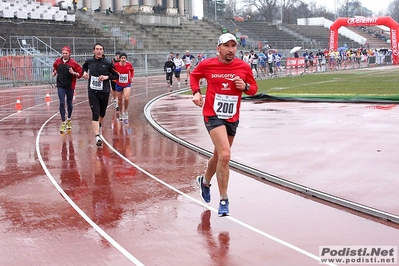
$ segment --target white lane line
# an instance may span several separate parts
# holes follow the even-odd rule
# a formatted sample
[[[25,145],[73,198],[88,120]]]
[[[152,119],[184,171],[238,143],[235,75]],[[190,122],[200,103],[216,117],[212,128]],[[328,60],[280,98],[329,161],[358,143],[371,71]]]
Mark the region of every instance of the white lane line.
[[[116,241],[110,236],[100,227],[88,217],[89,216],[74,203],[74,202],[63,190],[51,174],[43,160],[40,151],[40,139],[41,133],[44,128],[50,120],[59,115],[59,113],[57,113],[52,116],[43,124],[38,132],[36,139],[36,152],[40,163],[47,176],[59,192],[64,198],[87,223],[91,226],[103,237],[128,259],[136,265],[145,265],[131,254]]]
[[[116,241],[110,236],[100,227],[88,217],[86,213],[77,206],[71,198],[67,195],[54,178],[51,174],[43,160],[43,159],[40,153],[40,139],[41,133],[50,120],[59,115],[59,112],[57,112],[44,122],[38,132],[36,139],[36,152],[40,163],[47,176],[52,183],[59,192],[64,198],[87,223],[91,226],[103,237],[109,242],[120,252],[127,258],[136,265],[145,265],[141,262],[124,248]],[[75,106],[88,102],[87,99],[73,105]],[[145,92],[134,95],[129,96],[131,97],[146,94]],[[42,105],[47,103],[43,103],[26,109],[30,109]],[[17,113],[15,113],[1,120],[0,121],[4,120]],[[109,107],[113,104],[109,104],[108,107]]]
[[[58,112],[52,116],[43,124],[38,133],[36,140],[36,152],[43,169],[50,180],[59,192],[67,201],[81,216],[89,224],[102,236],[114,246],[119,251],[126,257],[136,265],[145,265],[132,255],[87,216],[85,212],[81,210],[63,190],[52,176],[45,164],[40,153],[39,145],[40,141],[40,136],[42,131],[49,121],[59,114]],[[105,144],[119,156],[128,163],[145,174],[161,184],[169,188],[177,193],[202,206],[216,213],[218,210],[187,194],[179,190],[158,178],[134,163],[121,154],[102,137]],[[321,259],[315,255],[296,246],[262,231],[231,216],[228,216],[223,218],[228,219],[252,231],[268,238],[291,249],[320,262],[321,264]],[[336,266],[336,264],[328,263],[323,263],[327,265]]]
[[[131,161],[118,151],[102,136],[101,137],[106,145],[126,162],[142,172],[156,181],[179,194],[196,203],[216,213],[218,212],[218,210],[199,200],[183,192],[169,184],[160,179],[155,176]],[[237,219],[231,216],[227,216],[222,219],[228,219],[252,231],[268,238],[291,249],[296,251],[302,254],[318,261],[321,263],[321,259],[317,256],[296,246],[278,238],[260,230]],[[322,263],[329,265],[337,265],[330,263]]]

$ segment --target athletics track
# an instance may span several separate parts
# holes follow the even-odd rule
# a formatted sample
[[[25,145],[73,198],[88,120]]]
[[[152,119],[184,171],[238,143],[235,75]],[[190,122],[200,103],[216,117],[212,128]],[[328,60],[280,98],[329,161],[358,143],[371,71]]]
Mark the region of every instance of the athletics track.
[[[319,265],[318,256],[319,246],[399,246],[399,232],[397,223],[386,221],[276,184],[234,168],[231,172],[229,191],[231,217],[219,218],[215,212],[218,206],[217,183],[213,182],[211,205],[205,205],[201,201],[193,178],[204,171],[207,157],[198,150],[211,150],[211,144],[202,122],[200,109],[192,104],[189,95],[167,94],[152,103],[148,113],[165,132],[159,132],[150,124],[143,111],[151,100],[166,92],[163,77],[136,78],[131,100],[129,125],[124,125],[116,120],[113,105],[109,108],[104,125],[104,148],[96,149],[91,131],[91,113],[87,100],[85,83],[79,83],[75,103],[72,134],[59,135],[58,99],[54,89],[44,86],[1,89],[0,112],[1,158],[0,195],[0,265],[119,265]],[[240,124],[232,153],[232,161],[294,183],[391,214],[398,215],[398,130],[399,110],[397,105],[328,103],[272,102],[247,101],[243,103]],[[193,149],[169,138],[168,133],[192,145]],[[15,100],[19,95],[23,111],[15,113]],[[52,100],[47,104],[44,97],[49,91]]]

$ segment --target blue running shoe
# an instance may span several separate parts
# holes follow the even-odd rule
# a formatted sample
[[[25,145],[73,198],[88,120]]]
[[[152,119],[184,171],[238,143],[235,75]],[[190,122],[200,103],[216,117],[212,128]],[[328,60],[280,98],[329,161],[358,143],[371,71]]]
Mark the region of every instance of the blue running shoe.
[[[228,216],[229,216],[229,203],[228,199],[224,199],[220,201],[218,213],[219,217]]]
[[[200,194],[203,200],[207,203],[211,202],[210,201],[210,184],[209,186],[205,186],[203,182],[204,178],[204,176],[198,176],[196,180],[198,187],[199,185],[200,190]]]

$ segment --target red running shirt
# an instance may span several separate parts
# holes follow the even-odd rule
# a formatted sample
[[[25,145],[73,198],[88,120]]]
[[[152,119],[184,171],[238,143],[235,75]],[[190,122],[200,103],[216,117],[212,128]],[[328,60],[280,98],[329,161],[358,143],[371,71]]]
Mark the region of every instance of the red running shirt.
[[[201,78],[205,78],[207,81],[207,87],[203,109],[203,116],[213,116],[217,115],[219,118],[224,119],[229,122],[236,122],[239,118],[239,113],[241,102],[242,91],[236,88],[234,81],[232,80],[235,76],[239,76],[246,83],[250,85],[249,90],[243,92],[248,95],[254,95],[257,93],[258,87],[249,65],[240,59],[234,58],[230,64],[226,64],[219,61],[218,58],[210,58],[202,61],[192,72],[190,76],[190,85],[193,92],[200,89],[199,83]]]
[[[124,66],[120,65],[120,62],[116,62],[114,66],[119,75],[119,79],[116,79],[115,81],[119,86],[124,87],[125,87],[131,83],[131,78],[135,77],[134,76],[134,69],[131,63],[130,62],[126,62],[126,63]]]

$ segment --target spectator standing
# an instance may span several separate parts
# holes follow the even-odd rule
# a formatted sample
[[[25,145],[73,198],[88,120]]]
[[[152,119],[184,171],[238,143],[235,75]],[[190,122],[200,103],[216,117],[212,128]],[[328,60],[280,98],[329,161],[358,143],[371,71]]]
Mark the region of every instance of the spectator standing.
[[[261,74],[261,75],[266,76],[266,56],[263,51],[264,50],[260,50],[259,55],[258,53],[259,61],[259,66]]]
[[[313,52],[310,52],[308,58],[309,62],[308,64],[310,68],[310,71],[314,72],[313,71],[314,60],[314,56]]]
[[[268,67],[269,76],[272,76],[274,72],[273,70],[274,60],[275,62],[273,51],[269,49],[267,54],[266,55],[266,60]]]
[[[77,8],[77,0],[73,0],[72,2],[74,11],[76,14]]]
[[[250,55],[249,59],[250,59],[251,70],[255,69],[256,73],[256,77],[259,78],[258,68],[257,67],[259,62],[259,58],[257,54],[252,50],[250,51]]]
[[[64,46],[62,49],[62,57],[57,58],[53,64],[53,76],[57,76],[56,82],[57,84],[57,91],[59,99],[59,109],[62,121],[60,129],[60,135],[72,129],[71,117],[73,110],[73,97],[77,78],[82,78],[82,68],[75,60],[70,57],[71,51],[69,46]],[[66,97],[67,111],[67,119],[66,121],[65,99]]]
[[[242,60],[248,64],[250,67],[250,56],[248,51],[247,50],[244,54],[243,59]]]
[[[239,58],[242,60],[243,60],[244,55],[243,51],[240,51],[238,56],[236,57]]]
[[[95,140],[98,147],[102,146],[102,141],[100,136],[102,127],[102,123],[106,113],[111,87],[110,80],[115,80],[119,78],[118,74],[114,68],[112,61],[104,57],[104,46],[97,42],[93,47],[94,57],[86,59],[83,65],[83,77],[88,80],[88,94],[89,102],[92,112],[92,130],[95,136]]]
[[[334,70],[335,66],[335,51],[332,49],[331,48],[328,57],[329,55],[329,64],[330,70]]]
[[[227,193],[229,177],[229,164],[231,153],[231,148],[239,121],[239,113],[242,93],[249,95],[256,94],[258,87],[251,70],[248,64],[239,59],[235,58],[237,50],[238,43],[234,35],[227,33],[219,36],[217,49],[218,57],[208,59],[202,62],[191,72],[190,83],[193,94],[193,100],[194,104],[202,108],[202,112],[204,117],[204,122],[214,146],[213,156],[209,159],[207,168],[204,176],[198,176],[196,180],[199,187],[201,196],[204,201],[210,203],[210,185],[212,177],[216,174],[220,197],[218,216],[229,216],[229,201]],[[204,102],[202,97],[199,83],[202,78],[206,79],[208,84]]]
[[[308,49],[305,49],[305,51],[302,55],[304,60],[305,67],[304,65],[305,69],[305,73],[307,69],[308,69],[309,65],[309,54]]]
[[[360,49],[359,48],[356,52],[355,58],[356,62],[357,68],[360,68],[361,64],[361,58],[362,54]]]
[[[324,52],[323,52],[319,49],[317,53],[316,54],[318,64],[317,65],[319,69],[320,73],[322,71],[322,67],[324,56]],[[316,70],[317,72],[317,67]]]
[[[243,49],[245,49],[246,45],[246,41],[247,43],[246,38],[242,37],[244,38],[241,38],[241,44]]]
[[[278,76],[278,72],[281,71],[281,64],[282,56],[278,51],[276,48],[274,55],[275,66],[274,71],[275,69],[275,76]]]
[[[329,65],[330,56],[330,52],[326,47],[323,52],[324,54],[325,69],[323,70],[328,71]]]

